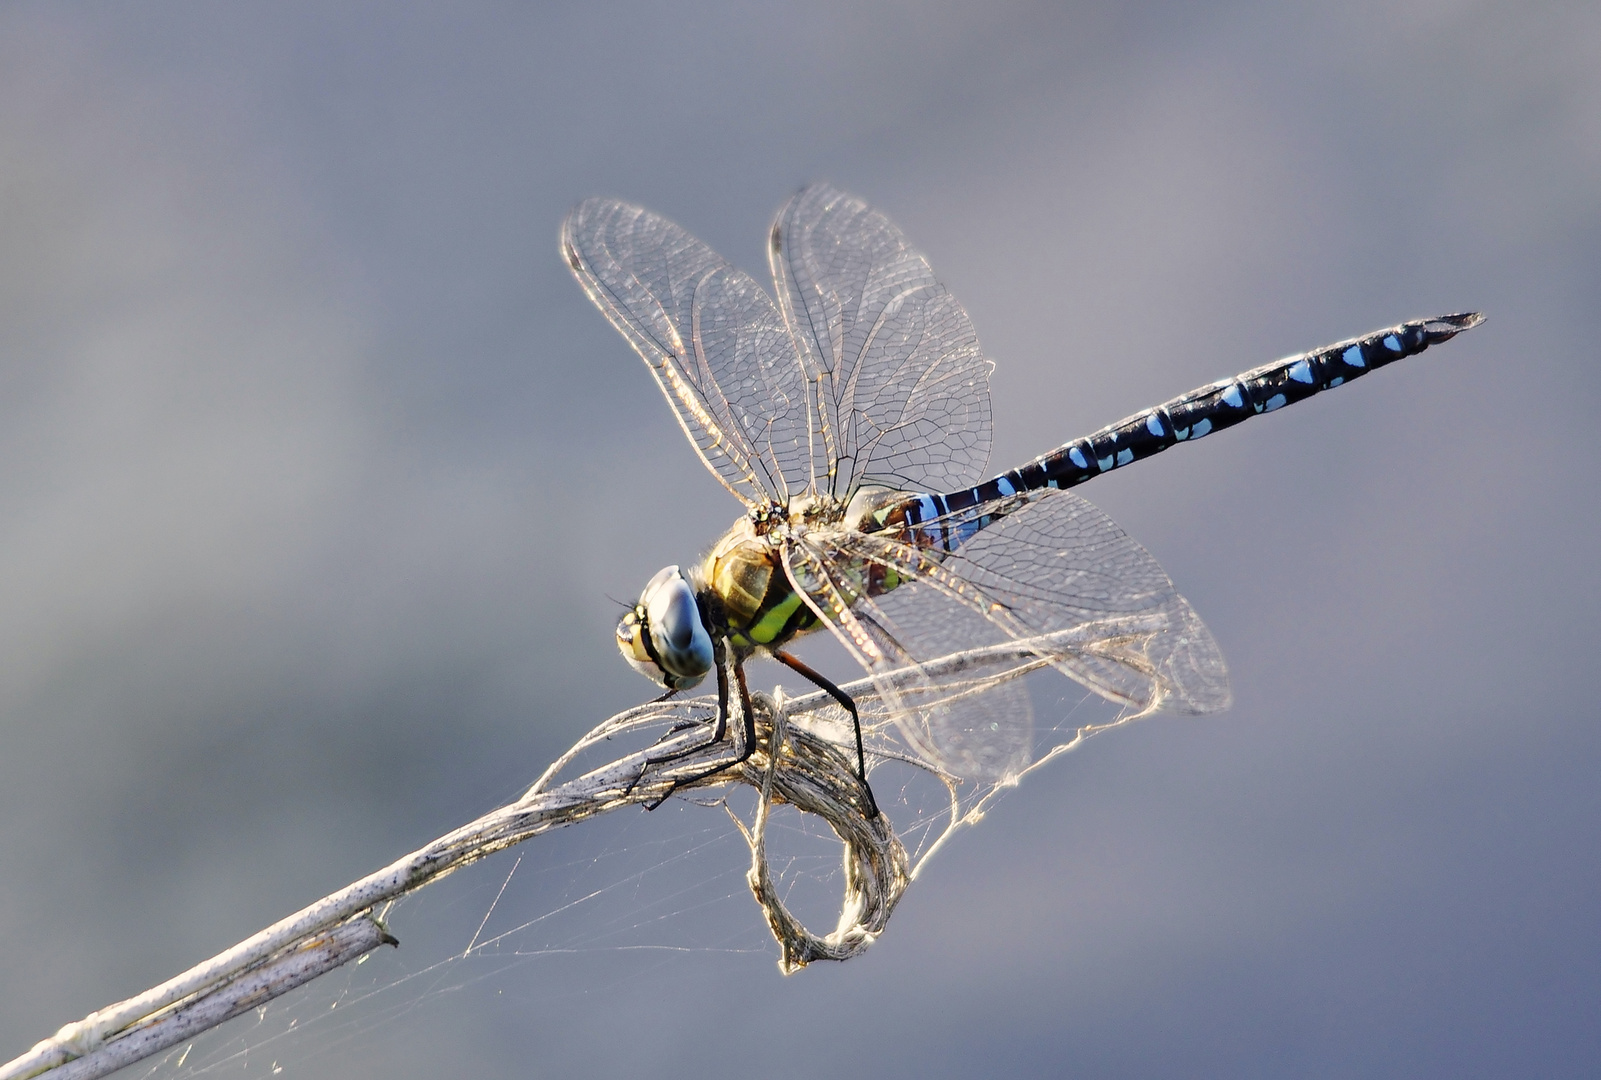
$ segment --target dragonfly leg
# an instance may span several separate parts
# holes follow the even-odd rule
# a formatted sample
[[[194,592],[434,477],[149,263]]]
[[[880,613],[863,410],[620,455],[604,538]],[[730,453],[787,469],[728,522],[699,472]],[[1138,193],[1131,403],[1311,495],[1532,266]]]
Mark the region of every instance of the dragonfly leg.
[[[880,813],[870,785],[865,774],[865,754],[858,710],[853,699],[832,682],[796,657],[783,651],[774,651],[773,657],[822,689],[845,709],[852,718],[858,762],[858,775],[865,793],[870,818],[876,818]]]
[[[715,660],[718,676],[718,704],[716,724],[711,737],[705,742],[689,746],[669,754],[647,758],[640,771],[624,790],[624,796],[630,794],[651,766],[665,764],[697,753],[721,741],[726,734],[728,709],[728,685],[724,650],[720,642],[715,651]],[[676,733],[694,726],[696,722],[685,722],[674,725],[657,744]],[[678,787],[676,783],[661,800],[646,807],[653,810]],[[666,700],[678,691],[671,690],[656,701]]]
[[[734,767],[749,759],[754,751],[756,741],[753,710],[742,662],[736,660],[733,667],[739,692],[742,721],[741,745],[737,755],[694,775],[677,780],[661,797],[646,805],[646,810],[653,810],[661,805],[681,787],[694,783]],[[719,685],[719,715],[715,737],[707,742],[659,759],[648,759],[652,764],[679,759],[721,741],[727,729],[728,701],[727,666],[718,656]]]
[[[657,740],[655,746],[666,742],[682,732],[703,726],[706,722],[703,720],[685,720],[675,724]]]
[[[657,745],[670,739],[675,735],[685,731],[702,725],[706,721],[700,720],[686,720],[675,724],[657,740]],[[657,698],[652,700],[652,704],[665,702],[680,693],[679,689],[673,687]]]

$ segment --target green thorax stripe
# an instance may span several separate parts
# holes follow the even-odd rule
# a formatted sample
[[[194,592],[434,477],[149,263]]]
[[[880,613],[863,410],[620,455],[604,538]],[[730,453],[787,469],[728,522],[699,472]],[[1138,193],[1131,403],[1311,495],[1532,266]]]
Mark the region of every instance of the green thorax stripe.
[[[782,575],[775,574],[760,607],[746,627],[732,629],[730,637],[735,645],[746,647],[782,644],[790,638],[817,627],[817,617]],[[898,587],[903,581],[893,566],[880,566],[875,564],[867,568],[868,595],[881,595]]]
[[[805,606],[799,594],[789,587],[787,582],[775,575],[774,587],[770,588],[760,608],[748,626],[732,634],[736,644],[767,645],[785,639],[814,624],[815,618],[810,609]]]

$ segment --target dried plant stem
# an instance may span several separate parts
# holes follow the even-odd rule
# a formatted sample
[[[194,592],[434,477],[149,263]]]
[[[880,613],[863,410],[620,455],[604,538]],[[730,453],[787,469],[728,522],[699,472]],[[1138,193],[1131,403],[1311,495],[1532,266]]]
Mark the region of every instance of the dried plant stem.
[[[704,699],[649,704],[617,715],[596,728],[552,765],[528,793],[267,928],[166,982],[72,1023],[0,1068],[0,1080],[23,1080],[49,1073],[53,1080],[88,1080],[160,1052],[394,940],[374,913],[378,907],[457,869],[544,832],[628,805],[656,802],[682,778],[694,776],[733,751],[726,741],[664,765],[649,760],[704,741],[704,727],[693,724],[655,745],[550,788],[555,776],[582,752],[614,736],[706,713]],[[782,949],[781,968],[787,972],[816,959],[843,959],[858,953],[875,941],[915,872],[884,815],[869,819],[861,812],[865,802],[852,762],[827,740],[791,723],[798,717],[832,707],[831,698],[820,692],[790,699],[756,694],[757,748],[746,762],[698,782],[706,787],[744,782],[762,791],[754,827],[743,830],[754,854],[749,882]],[[827,936],[815,936],[788,913],[774,890],[763,841],[769,805],[778,800],[825,818],[845,845],[845,894],[839,926]],[[1035,670],[1053,653],[1095,636],[1091,627],[957,654],[921,666],[907,680],[970,676],[961,694]],[[866,680],[845,687],[862,705],[874,699],[875,685]],[[951,830],[963,822],[953,806]]]

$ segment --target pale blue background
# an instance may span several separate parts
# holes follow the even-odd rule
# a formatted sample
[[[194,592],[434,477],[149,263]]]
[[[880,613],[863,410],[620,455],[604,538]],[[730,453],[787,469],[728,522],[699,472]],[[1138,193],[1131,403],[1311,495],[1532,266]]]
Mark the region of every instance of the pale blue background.
[[[1037,775],[942,856],[865,959],[781,979],[730,844],[716,915],[742,952],[600,953],[553,971],[532,960],[347,1039],[272,1047],[291,1076],[559,1076],[640,1068],[654,1075],[1583,1076],[1601,1061],[1601,737],[1594,707],[1601,244],[1601,7],[1420,0],[1336,5],[704,5],[8,4],[0,26],[0,1059],[71,1019],[161,979],[513,794],[586,727],[649,692],[612,650],[614,607],[665,562],[690,560],[737,509],[695,460],[643,368],[573,284],[554,247],[560,215],[586,194],[620,195],[666,213],[757,273],[769,214],[801,182],[826,178],[881,205],[931,257],[995,357],[996,465],[1004,467],[1205,380],[1409,317],[1480,307],[1490,321],[1441,351],[1084,489],[1156,554],[1223,643],[1238,704],[1218,719],[1147,721]],[[391,972],[466,943],[505,865],[456,909],[402,908]],[[597,849],[651,854],[688,809],[596,831]],[[569,829],[561,858],[582,858],[586,837]]]

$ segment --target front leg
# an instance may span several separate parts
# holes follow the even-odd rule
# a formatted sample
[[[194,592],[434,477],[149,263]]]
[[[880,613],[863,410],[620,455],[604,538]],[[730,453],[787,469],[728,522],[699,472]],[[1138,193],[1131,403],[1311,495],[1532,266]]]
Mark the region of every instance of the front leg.
[[[723,740],[727,732],[729,693],[726,658],[726,647],[723,639],[717,638],[714,647],[714,662],[717,670],[718,688],[718,702],[717,715],[712,736],[703,743],[694,744],[664,755],[647,758],[636,776],[625,789],[624,796],[631,794],[651,766],[667,764],[695,754]],[[676,782],[663,798],[647,805],[647,809],[653,809],[673,793],[680,784]],[[663,739],[692,725],[688,721],[674,726]],[[678,691],[671,690],[657,701],[664,700]]]
[[[742,719],[742,733],[741,744],[736,755],[701,772],[675,781],[661,797],[645,805],[648,810],[656,809],[680,788],[700,781],[743,763],[752,756],[756,743],[753,708],[742,661],[736,658],[732,662],[735,680],[738,686]],[[718,657],[719,687],[719,713],[716,737],[709,742],[674,754],[663,760],[673,760],[702,749],[720,740],[726,732],[728,696],[727,666],[723,661],[723,656]]]

